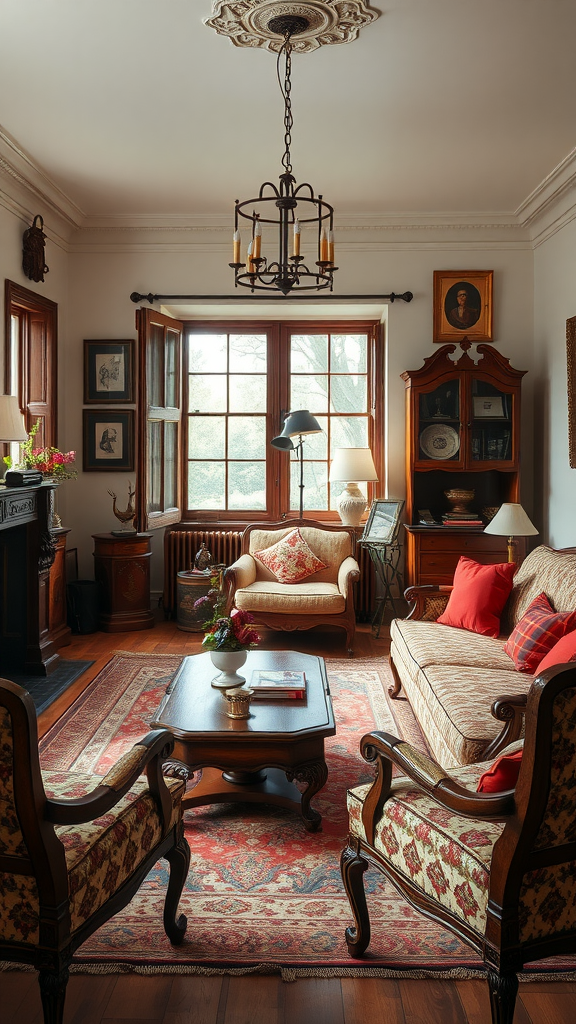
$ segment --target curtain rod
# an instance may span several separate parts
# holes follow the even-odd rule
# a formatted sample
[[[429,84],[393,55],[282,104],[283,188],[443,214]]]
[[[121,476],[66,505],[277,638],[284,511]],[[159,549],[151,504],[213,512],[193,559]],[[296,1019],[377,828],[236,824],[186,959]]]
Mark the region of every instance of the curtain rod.
[[[326,296],[310,295],[279,296],[273,299],[269,296],[253,295],[177,295],[159,294],[132,292],[130,298],[134,304],[146,299],[150,304],[160,301],[201,301],[209,300],[217,303],[224,301],[244,299],[254,302],[262,301],[269,302],[291,302],[313,301],[322,303],[328,301],[340,302],[353,300],[368,301],[375,301],[388,300],[392,303],[396,300],[402,300],[409,303],[413,298],[413,294],[410,290],[403,293],[394,293],[374,295],[337,295],[331,294]]]

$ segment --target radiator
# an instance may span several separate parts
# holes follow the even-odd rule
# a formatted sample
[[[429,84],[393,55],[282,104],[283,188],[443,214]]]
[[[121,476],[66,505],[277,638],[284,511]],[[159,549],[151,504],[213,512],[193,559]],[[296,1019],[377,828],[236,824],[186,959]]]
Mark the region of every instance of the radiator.
[[[193,568],[194,558],[203,542],[211,553],[213,562],[230,566],[240,555],[240,541],[243,531],[229,530],[202,530],[191,529],[166,531],[164,542],[164,588],[163,603],[165,617],[173,617],[176,607],[177,572]]]
[[[195,556],[203,541],[211,554],[214,562],[229,566],[240,556],[240,542],[243,531],[221,529],[211,530],[188,529],[166,531],[164,543],[164,592],[163,599],[164,613],[166,617],[173,617],[176,607],[177,573],[191,568]],[[356,613],[358,621],[369,621],[372,617],[374,609],[375,587],[374,569],[367,550],[358,546],[356,552],[361,574],[356,593]]]

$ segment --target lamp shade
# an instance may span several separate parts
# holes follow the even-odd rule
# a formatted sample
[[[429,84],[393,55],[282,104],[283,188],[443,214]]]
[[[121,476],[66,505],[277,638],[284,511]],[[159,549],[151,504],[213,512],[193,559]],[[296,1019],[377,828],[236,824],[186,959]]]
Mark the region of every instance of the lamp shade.
[[[308,410],[299,410],[289,413],[280,436],[283,437],[292,437],[298,435],[304,435],[316,433],[320,433],[322,429],[314,416],[312,416]]]
[[[536,535],[539,533],[520,504],[516,503],[504,503],[485,529],[483,533],[509,537],[520,537]]]
[[[12,395],[0,395],[0,442],[22,442],[27,440],[28,436],[25,426],[23,414],[20,410],[17,397]]]
[[[337,448],[331,465],[329,477],[330,482],[341,481],[345,482],[350,481],[360,482],[377,481],[378,479],[370,449],[366,448]]]

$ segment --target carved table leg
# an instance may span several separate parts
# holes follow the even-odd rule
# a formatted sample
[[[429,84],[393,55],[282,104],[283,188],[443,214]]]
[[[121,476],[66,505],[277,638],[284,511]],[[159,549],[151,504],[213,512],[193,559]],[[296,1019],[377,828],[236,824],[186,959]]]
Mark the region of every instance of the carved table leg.
[[[493,1024],[512,1024],[518,988],[518,978],[516,973],[501,974],[489,969],[488,976],[492,1017]]]
[[[300,765],[286,772],[287,779],[291,782],[295,780],[308,784],[306,789],[301,795],[301,813],[304,820],[305,826],[308,831],[316,831],[320,827],[321,816],[310,804],[311,797],[321,789],[326,783],[328,775],[327,765],[324,760],[319,760]]]

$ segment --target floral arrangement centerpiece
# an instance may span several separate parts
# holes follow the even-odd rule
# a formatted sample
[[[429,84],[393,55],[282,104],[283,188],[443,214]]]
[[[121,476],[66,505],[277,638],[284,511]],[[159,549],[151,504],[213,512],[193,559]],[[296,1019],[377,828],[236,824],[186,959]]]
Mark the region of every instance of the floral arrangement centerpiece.
[[[40,448],[35,446],[35,439],[38,432],[41,420],[37,419],[30,432],[27,440],[20,445],[20,464],[27,469],[35,469],[41,473],[43,477],[49,477],[58,481],[76,477],[76,471],[70,468],[76,457],[75,450],[64,453],[55,447],[51,446]],[[11,470],[13,460],[7,455],[3,460],[7,467]]]
[[[257,646],[262,639],[253,626],[254,618],[250,613],[234,607],[229,615],[224,614],[226,601],[225,595],[221,589],[215,588],[197,602],[206,612],[211,604],[213,611],[212,617],[205,622],[206,631],[201,645],[210,652],[211,659],[215,667],[220,670],[220,675],[212,681],[212,686],[223,689],[241,686],[245,678],[237,674],[237,669],[245,662],[248,650]]]
[[[250,613],[234,608],[228,617],[217,613],[211,622],[206,623],[207,630],[202,641],[202,646],[210,651],[227,652],[244,651],[257,646],[261,639],[260,635],[252,626],[254,619]]]

